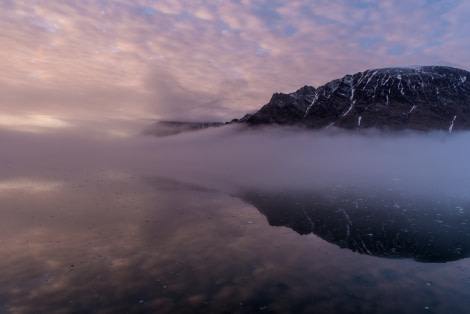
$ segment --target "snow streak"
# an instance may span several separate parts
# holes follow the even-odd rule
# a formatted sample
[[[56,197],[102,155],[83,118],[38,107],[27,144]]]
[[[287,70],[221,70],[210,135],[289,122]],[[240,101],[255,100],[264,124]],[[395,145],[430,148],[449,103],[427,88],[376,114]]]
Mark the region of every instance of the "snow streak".
[[[449,133],[452,133],[453,128],[454,124],[454,122],[457,116],[454,116],[450,126],[449,129]]]

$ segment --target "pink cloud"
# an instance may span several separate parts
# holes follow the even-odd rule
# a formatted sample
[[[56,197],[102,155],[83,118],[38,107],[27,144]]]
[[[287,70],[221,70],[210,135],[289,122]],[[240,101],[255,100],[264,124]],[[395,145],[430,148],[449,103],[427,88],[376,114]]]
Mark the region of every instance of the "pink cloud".
[[[272,2],[240,1],[207,2],[201,1],[141,1],[103,2],[81,1],[77,2],[39,1],[26,5],[5,2],[1,3],[0,26],[0,65],[5,73],[0,80],[0,87],[4,92],[0,107],[9,115],[44,114],[65,117],[139,116],[143,117],[228,120],[254,110],[267,102],[274,91],[290,92],[306,84],[317,86],[338,77],[370,68],[397,65],[422,64],[450,64],[468,69],[467,18],[469,6],[464,3],[451,6],[423,1],[410,3],[338,1],[320,1],[313,4],[307,1]],[[159,73],[164,73],[165,78],[156,79]]]

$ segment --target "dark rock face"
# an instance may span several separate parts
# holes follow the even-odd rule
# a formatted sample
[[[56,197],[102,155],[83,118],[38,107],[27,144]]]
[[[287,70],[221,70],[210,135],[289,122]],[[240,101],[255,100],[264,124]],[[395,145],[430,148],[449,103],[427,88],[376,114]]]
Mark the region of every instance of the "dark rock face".
[[[310,86],[305,86],[293,93],[287,94],[279,93],[275,93],[272,97],[269,103],[264,106],[255,114],[250,116],[246,121],[251,124],[263,124],[267,123],[288,124],[296,124],[302,121],[305,115],[307,109],[314,99],[315,95],[315,88]]]
[[[389,68],[364,71],[332,81],[316,89],[306,86],[294,93],[288,94],[274,94],[270,102],[246,120],[250,125],[264,124],[301,125],[311,128],[320,128],[335,127],[351,129],[373,128],[395,130],[411,129],[418,130],[444,130],[448,131],[470,129],[470,72],[450,67],[434,66],[426,66],[411,68]]]

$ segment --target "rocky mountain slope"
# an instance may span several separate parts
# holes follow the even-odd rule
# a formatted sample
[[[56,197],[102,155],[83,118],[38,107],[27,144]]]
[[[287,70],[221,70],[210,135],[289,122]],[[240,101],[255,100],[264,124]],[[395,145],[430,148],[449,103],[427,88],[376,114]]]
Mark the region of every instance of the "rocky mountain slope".
[[[451,132],[455,130],[470,129],[470,72],[455,68],[439,66],[422,66],[424,67],[390,68],[368,70],[334,80],[317,88],[305,86],[293,93],[287,94],[278,93],[274,94],[269,102],[253,115],[244,117],[241,121],[253,125],[267,124],[298,125],[318,129],[332,127],[351,129],[373,128],[393,130],[411,129],[416,130],[445,130]]]

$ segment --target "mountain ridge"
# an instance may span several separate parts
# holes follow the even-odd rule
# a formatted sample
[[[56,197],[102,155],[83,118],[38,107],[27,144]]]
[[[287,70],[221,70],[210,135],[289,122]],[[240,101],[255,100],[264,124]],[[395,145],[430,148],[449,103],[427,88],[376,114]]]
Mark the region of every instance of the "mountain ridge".
[[[356,129],[373,128],[391,130],[401,130],[408,129],[425,131],[430,130],[444,130],[449,131],[470,129],[470,72],[460,69],[444,66],[414,66],[372,69],[335,79],[317,88],[305,86],[292,93],[275,93],[267,104],[253,114],[236,121],[254,125],[274,124],[283,125],[297,125],[315,129],[334,127],[348,129]]]
[[[421,131],[445,131],[451,133],[458,130],[470,130],[470,71],[446,66],[407,66],[370,69],[338,78],[316,88],[306,85],[291,93],[274,93],[269,102],[254,113],[226,122],[200,122],[158,121],[144,130],[144,134],[158,136],[168,136],[186,132],[232,124],[239,124],[249,126],[276,125],[293,126],[319,130],[332,128],[352,130],[375,129],[386,131],[400,131],[404,130]]]

